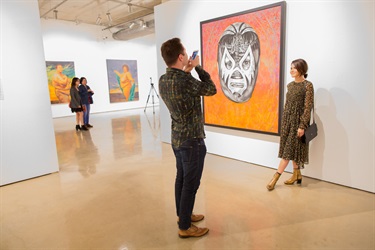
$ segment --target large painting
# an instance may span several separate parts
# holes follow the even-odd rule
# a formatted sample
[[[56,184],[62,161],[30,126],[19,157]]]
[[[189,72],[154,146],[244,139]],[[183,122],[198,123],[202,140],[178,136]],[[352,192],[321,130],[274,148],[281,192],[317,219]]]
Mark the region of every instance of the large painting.
[[[216,95],[209,97],[204,97],[204,121],[206,125],[210,125],[276,135],[280,134],[280,124],[283,101],[284,53],[285,21],[285,1],[271,5],[201,22],[201,43],[202,65],[210,74],[218,90]]]
[[[74,62],[50,61],[46,61],[46,65],[48,81],[48,85],[51,105],[52,104],[69,103],[70,99],[70,94],[71,80],[75,75]]]
[[[138,77],[137,60],[111,60],[107,59],[107,68],[108,82],[110,98],[110,103],[122,102],[126,102],[139,100],[138,85]]]

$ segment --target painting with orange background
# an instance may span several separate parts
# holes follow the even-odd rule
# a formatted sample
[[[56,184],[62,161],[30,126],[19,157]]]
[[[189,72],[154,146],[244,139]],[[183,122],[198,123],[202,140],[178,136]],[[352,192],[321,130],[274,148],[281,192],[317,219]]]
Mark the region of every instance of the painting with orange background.
[[[285,1],[251,10],[201,22],[201,42],[202,64],[205,70],[209,72],[217,88],[217,95],[204,97],[204,121],[206,125],[237,129],[269,134],[279,135],[283,100],[283,90],[285,14]]]

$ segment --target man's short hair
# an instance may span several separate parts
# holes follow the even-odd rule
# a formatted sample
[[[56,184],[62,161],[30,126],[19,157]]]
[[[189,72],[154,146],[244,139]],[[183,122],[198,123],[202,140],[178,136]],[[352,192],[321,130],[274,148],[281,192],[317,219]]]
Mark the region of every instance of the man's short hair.
[[[161,54],[167,66],[170,66],[176,63],[179,56],[179,55],[184,53],[184,47],[182,44],[180,39],[178,38],[173,38],[169,40],[168,40],[162,44],[161,49]]]

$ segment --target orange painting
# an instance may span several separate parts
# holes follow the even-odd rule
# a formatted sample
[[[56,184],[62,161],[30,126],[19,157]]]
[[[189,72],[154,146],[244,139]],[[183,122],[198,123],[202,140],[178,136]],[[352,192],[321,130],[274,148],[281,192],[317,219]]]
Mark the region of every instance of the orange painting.
[[[217,88],[217,94],[210,97],[204,97],[204,116],[205,124],[216,126],[257,132],[278,135],[282,108],[283,86],[284,35],[285,23],[285,1],[256,9],[201,22],[201,40],[202,64],[205,70],[209,72]],[[253,87],[247,98],[236,99],[240,94],[236,93],[236,84],[226,84],[230,87],[226,88],[224,80],[226,74],[221,67],[238,64],[234,59],[221,61],[222,53],[218,50],[224,33],[229,34],[235,33],[230,29],[237,24],[244,24],[256,37],[258,45],[248,52],[249,63],[247,68],[253,68],[249,81],[244,85]],[[235,47],[242,42],[235,42],[233,37],[232,42],[228,43],[230,48],[221,51],[242,51]],[[238,59],[244,65],[245,59]],[[241,36],[237,36],[236,41],[241,40]],[[243,67],[245,72],[247,67]]]

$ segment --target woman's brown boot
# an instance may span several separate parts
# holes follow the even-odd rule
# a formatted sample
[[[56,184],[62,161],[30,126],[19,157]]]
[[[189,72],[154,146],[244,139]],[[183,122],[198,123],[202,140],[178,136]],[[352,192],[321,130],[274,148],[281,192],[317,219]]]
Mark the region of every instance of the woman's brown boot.
[[[276,172],[270,182],[267,186],[267,188],[269,191],[273,190],[276,184],[279,179],[279,177],[282,175],[280,174],[277,172]]]
[[[301,184],[302,182],[302,176],[300,170],[301,169],[293,169],[293,173],[292,177],[284,182],[284,184],[288,185],[292,185],[293,184],[297,181],[297,184]]]

